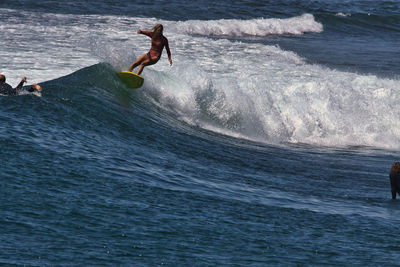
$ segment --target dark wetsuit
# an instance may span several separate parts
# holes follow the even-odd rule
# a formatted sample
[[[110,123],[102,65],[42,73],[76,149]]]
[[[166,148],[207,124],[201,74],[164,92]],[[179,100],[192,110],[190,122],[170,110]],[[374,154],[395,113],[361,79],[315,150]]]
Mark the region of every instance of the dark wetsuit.
[[[23,82],[20,82],[16,88],[11,88],[13,87],[6,83],[0,83],[0,94],[7,95],[16,95],[18,90],[21,90],[23,85]]]
[[[17,88],[12,88],[9,84],[5,83],[1,83],[0,86],[0,94],[9,95],[16,95]]]

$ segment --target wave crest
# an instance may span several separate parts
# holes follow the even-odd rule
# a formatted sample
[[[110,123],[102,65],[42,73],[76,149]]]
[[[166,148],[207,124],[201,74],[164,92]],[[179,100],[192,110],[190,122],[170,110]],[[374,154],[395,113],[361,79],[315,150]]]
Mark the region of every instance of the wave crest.
[[[253,36],[261,37],[271,35],[298,35],[311,32],[315,33],[319,33],[323,31],[323,25],[320,23],[315,21],[314,16],[310,14],[303,14],[303,15],[285,19],[279,19],[275,18],[271,19],[262,19],[245,20],[227,19],[204,21],[196,20],[192,20],[184,22],[180,22],[178,26],[180,30],[188,34],[211,36],[230,36],[234,37]]]

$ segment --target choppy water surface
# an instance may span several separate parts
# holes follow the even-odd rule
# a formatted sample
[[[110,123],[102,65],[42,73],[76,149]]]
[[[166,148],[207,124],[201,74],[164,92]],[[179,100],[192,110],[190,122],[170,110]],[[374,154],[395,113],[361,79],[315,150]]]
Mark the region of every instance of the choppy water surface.
[[[58,265],[186,266],[245,265],[396,265],[399,261],[396,232],[399,221],[399,204],[391,199],[388,174],[392,163],[398,160],[400,129],[397,105],[399,97],[399,4],[394,2],[336,1],[299,2],[293,1],[186,2],[172,1],[152,4],[79,1],[69,4],[50,1],[8,1],[0,3],[0,71],[14,87],[25,74],[30,84],[37,81],[44,89],[41,97],[25,93],[13,97],[0,95],[0,142],[2,148],[0,170],[0,262],[5,265],[49,266]],[[137,29],[151,28],[155,23],[163,23],[171,48],[174,65],[170,68],[165,53],[158,64],[144,69],[144,87],[136,91],[128,90],[114,73],[125,68],[150,47],[149,38],[136,34]]]

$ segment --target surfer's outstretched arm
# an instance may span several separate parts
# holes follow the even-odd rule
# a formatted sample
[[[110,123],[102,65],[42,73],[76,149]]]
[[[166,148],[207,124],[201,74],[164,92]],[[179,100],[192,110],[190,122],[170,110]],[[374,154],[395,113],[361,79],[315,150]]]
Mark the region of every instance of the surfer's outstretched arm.
[[[26,77],[23,78],[23,80],[22,78],[20,82],[15,89],[18,90],[22,89],[23,84],[27,82]]]
[[[151,39],[153,32],[151,31],[144,31],[139,29],[137,32],[139,34],[143,34],[149,36]]]

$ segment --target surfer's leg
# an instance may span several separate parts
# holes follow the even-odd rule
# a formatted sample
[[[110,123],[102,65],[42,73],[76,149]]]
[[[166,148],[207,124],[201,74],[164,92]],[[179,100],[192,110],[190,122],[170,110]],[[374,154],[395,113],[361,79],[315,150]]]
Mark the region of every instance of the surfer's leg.
[[[147,54],[143,54],[142,56],[137,59],[134,63],[132,63],[128,70],[128,71],[132,72],[133,69],[140,65],[143,61],[147,59]]]
[[[157,61],[150,60],[147,56],[146,59],[143,61],[142,62],[140,65],[139,69],[137,73],[137,75],[140,75],[144,68],[144,67],[152,65],[156,63],[158,61],[156,60]]]
[[[145,66],[148,66],[156,64],[160,58],[161,57],[155,58],[152,59],[150,55],[150,51],[148,54],[147,52],[147,57],[141,62],[140,67],[137,73],[139,76],[143,70]]]
[[[137,73],[137,75],[140,75],[143,70],[145,66],[148,66],[144,63],[146,62],[142,62],[140,65],[139,69]]]

